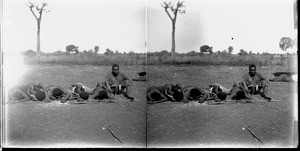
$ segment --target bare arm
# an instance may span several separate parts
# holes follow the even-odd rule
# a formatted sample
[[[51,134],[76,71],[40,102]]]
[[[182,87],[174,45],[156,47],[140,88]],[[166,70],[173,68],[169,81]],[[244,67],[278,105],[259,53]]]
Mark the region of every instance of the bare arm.
[[[178,84],[180,89],[183,94],[183,100],[182,98],[181,102],[188,103],[189,102],[185,93],[184,94],[183,86]]]
[[[242,81],[241,84],[241,88],[248,93],[250,93],[250,89],[249,91],[248,86],[245,81]]]
[[[209,97],[209,93],[207,93],[203,90],[201,88],[200,90],[203,95],[203,96],[200,97],[198,102],[201,103],[205,102],[208,98]]]
[[[45,93],[45,99],[41,101],[47,102],[47,103],[51,102],[50,98],[47,92],[46,93],[46,88],[43,86],[45,85],[39,84],[41,88],[42,88],[44,93]]]
[[[111,92],[112,92],[111,86],[110,85],[108,81],[105,81],[105,85],[108,91]]]

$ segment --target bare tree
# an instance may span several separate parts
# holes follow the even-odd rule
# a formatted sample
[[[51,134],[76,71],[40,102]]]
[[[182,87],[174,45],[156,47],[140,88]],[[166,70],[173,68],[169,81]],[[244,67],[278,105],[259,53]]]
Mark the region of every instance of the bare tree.
[[[176,26],[177,14],[180,13],[182,14],[185,13],[185,10],[182,8],[186,7],[183,5],[183,1],[176,1],[178,2],[174,5],[170,0],[170,2],[166,3],[168,2],[162,2],[164,3],[160,5],[164,8],[164,9],[170,19],[172,23],[172,37],[171,54],[172,60],[175,61],[175,30]],[[172,13],[173,15],[170,14]]]
[[[42,3],[42,6],[40,6],[36,5],[31,2],[30,1],[28,5],[27,3],[27,5],[35,18],[37,22],[37,49],[36,47],[37,56],[40,56],[41,51],[40,48],[40,35],[41,23],[42,15],[43,11],[48,12],[50,11],[45,9],[45,8],[47,5],[47,3]],[[33,9],[34,8],[36,9]]]

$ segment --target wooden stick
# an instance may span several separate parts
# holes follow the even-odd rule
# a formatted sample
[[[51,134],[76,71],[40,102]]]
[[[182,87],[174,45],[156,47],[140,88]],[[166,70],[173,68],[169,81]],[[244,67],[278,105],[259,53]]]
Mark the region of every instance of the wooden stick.
[[[108,130],[112,135],[114,137],[121,143],[123,142],[109,129],[109,126],[106,126],[106,127]]]
[[[264,143],[248,128],[248,126],[243,127],[247,129],[247,131],[249,131],[254,138],[262,144]],[[251,125],[251,124],[250,123],[250,125]]]

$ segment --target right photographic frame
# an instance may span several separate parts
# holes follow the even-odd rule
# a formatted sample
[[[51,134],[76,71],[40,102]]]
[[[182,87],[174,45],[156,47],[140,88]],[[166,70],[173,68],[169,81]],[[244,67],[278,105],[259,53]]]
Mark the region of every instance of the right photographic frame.
[[[147,92],[146,96],[147,102],[147,148],[274,148],[293,148],[298,146],[298,55],[297,34],[298,30],[297,1],[293,0],[266,0],[262,1],[254,0],[192,0],[178,1],[151,0],[147,2]]]

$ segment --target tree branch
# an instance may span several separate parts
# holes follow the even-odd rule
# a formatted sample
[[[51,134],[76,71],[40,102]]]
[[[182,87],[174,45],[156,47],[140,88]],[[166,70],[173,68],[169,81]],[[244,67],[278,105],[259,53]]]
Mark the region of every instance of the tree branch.
[[[34,7],[33,3],[29,2],[30,4],[31,5],[27,5],[30,9],[30,10],[36,19],[38,20],[37,16],[36,15],[33,11],[32,8]]]
[[[168,8],[172,7],[170,6],[171,4],[171,2],[167,3],[165,1],[163,6],[161,3],[161,5],[164,9],[168,16],[171,20],[172,22],[173,20],[173,19],[168,10]]]
[[[173,21],[173,19],[169,13],[169,12],[166,8],[165,11],[170,19]]]

